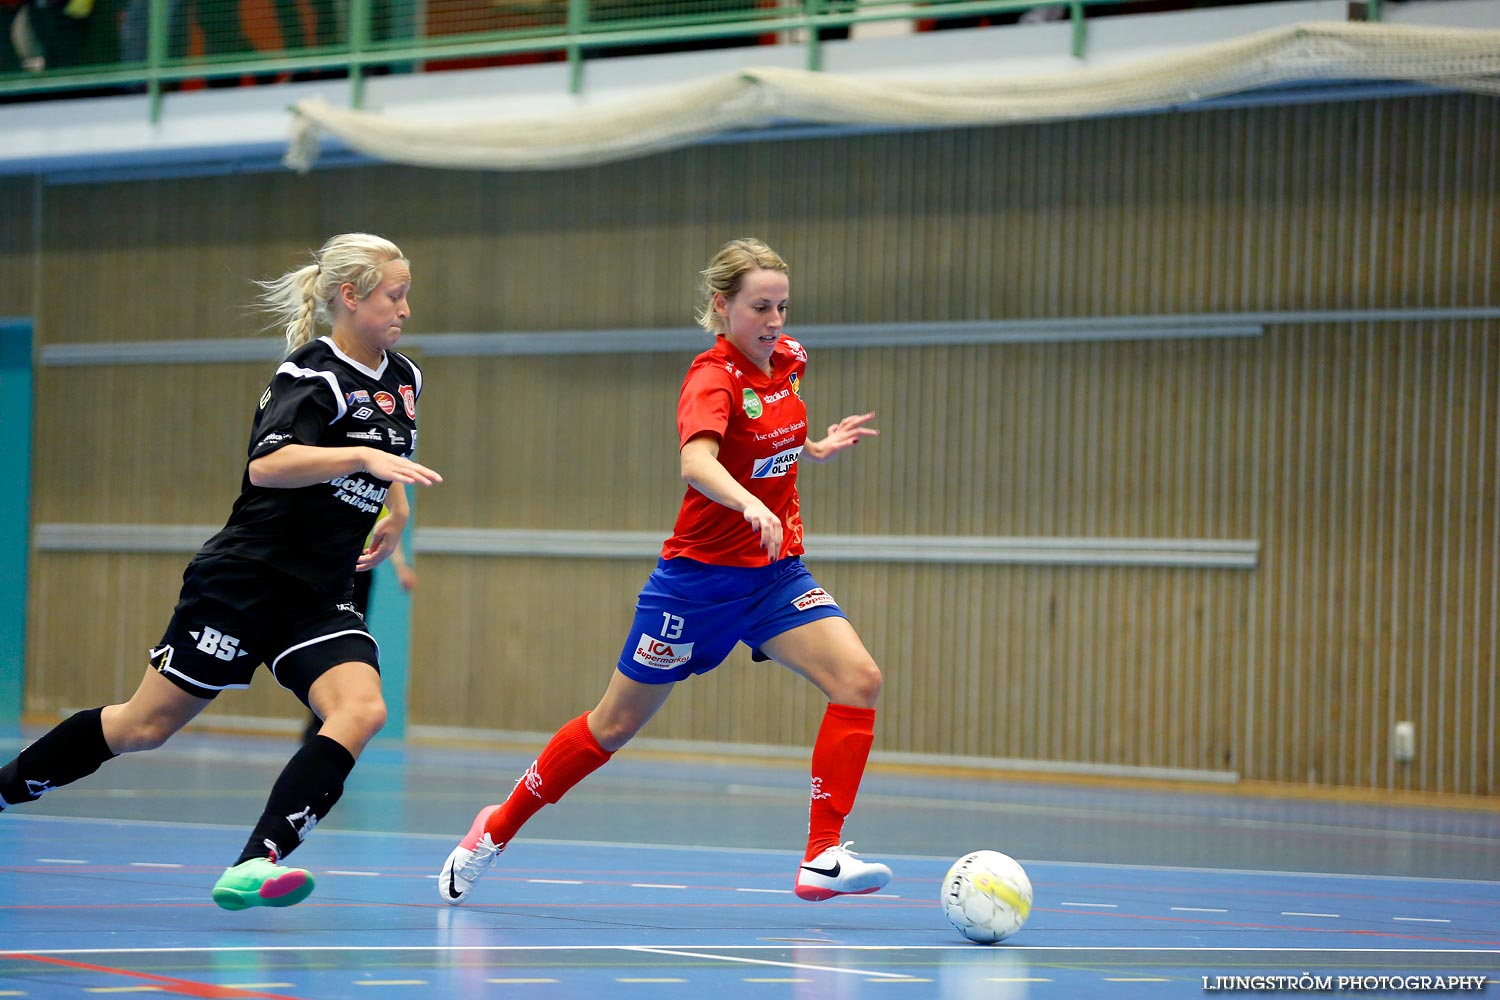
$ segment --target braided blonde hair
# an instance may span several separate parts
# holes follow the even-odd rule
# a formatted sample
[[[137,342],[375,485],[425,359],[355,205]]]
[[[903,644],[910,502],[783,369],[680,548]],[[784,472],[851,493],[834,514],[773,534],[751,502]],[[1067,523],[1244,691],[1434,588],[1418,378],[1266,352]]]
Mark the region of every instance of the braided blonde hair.
[[[314,338],[316,323],[331,325],[333,304],[343,283],[352,283],[359,298],[367,296],[381,283],[383,266],[392,261],[408,262],[395,244],[381,237],[364,233],[347,233],[330,238],[313,256],[313,262],[274,279],[256,282],[263,290],[258,297],[259,305],[273,317],[272,325],[283,328],[288,355]]]
[[[740,238],[728,242],[721,248],[703,271],[700,292],[705,300],[696,313],[696,320],[707,332],[717,335],[723,333],[724,319],[714,310],[714,293],[721,293],[727,298],[732,298],[742,287],[745,276],[752,271],[760,269],[789,273],[789,267],[779,254],[762,241],[752,238]]]

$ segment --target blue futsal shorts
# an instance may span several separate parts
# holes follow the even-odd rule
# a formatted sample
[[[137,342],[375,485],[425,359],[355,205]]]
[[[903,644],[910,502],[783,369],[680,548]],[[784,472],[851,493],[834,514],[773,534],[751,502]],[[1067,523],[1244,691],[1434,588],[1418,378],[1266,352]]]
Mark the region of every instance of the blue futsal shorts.
[[[648,685],[673,682],[716,668],[739,641],[745,642],[760,659],[759,644],[793,628],[826,617],[848,617],[795,556],[761,567],[712,566],[684,557],[660,560],[640,595],[632,627],[617,664],[621,673]]]

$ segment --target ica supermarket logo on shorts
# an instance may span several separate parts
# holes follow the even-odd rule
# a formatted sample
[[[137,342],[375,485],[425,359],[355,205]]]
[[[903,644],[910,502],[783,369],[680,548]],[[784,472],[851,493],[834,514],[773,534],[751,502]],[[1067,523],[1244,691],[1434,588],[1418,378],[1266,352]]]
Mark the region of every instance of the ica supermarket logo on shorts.
[[[752,471],[752,478],[758,479],[777,478],[785,476],[794,466],[802,450],[802,445],[779,452],[769,457],[755,459]]]
[[[818,606],[837,606],[836,600],[822,588],[814,588],[793,599],[790,603],[799,610],[805,611]]]
[[[763,407],[761,399],[752,389],[746,388],[742,392],[743,407],[746,414],[752,419],[758,419],[763,414]]]
[[[683,665],[691,659],[693,643],[670,643],[642,633],[639,638],[636,650],[633,657],[634,661],[654,669],[671,669]]]

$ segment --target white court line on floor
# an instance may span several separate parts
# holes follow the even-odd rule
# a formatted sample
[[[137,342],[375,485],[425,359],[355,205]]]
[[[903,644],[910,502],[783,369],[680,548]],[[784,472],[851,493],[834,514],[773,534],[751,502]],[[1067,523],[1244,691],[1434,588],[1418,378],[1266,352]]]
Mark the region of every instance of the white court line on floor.
[[[1293,821],[1262,820],[1249,818],[1227,817],[1217,821],[1223,825],[1250,828],[1281,830],[1293,829],[1302,831],[1353,836],[1375,837],[1394,840],[1463,843],[1469,843],[1492,846],[1493,838],[1480,835],[1454,834],[1438,831],[1397,830]]]
[[[328,953],[335,952],[372,953],[391,952],[482,953],[650,950],[644,946],[599,944],[589,945],[283,945],[80,948],[0,950],[0,958],[15,955],[88,955],[264,953]],[[997,950],[1004,953],[1172,953],[1376,955],[1469,955],[1500,956],[1500,948],[1337,947],[1209,946],[1077,945],[1026,945],[1007,942]],[[970,943],[946,945],[868,945],[798,942],[797,951],[888,952],[960,951],[974,953],[977,947]],[[786,951],[789,945],[760,944],[711,946],[716,951]],[[664,947],[686,951],[694,957],[703,957],[690,949],[707,947],[698,942]]]
[[[1488,879],[1338,872],[1327,872],[1206,866],[1190,866],[1033,859],[1016,858],[1024,866],[1049,867],[1092,870],[1127,870],[1132,871],[1267,877],[1284,877],[1296,879],[1323,879],[1345,881],[1399,882],[1456,886],[1500,886],[1500,880]],[[913,858],[919,860],[942,860],[928,857]]]
[[[1088,869],[1110,872],[1118,870],[1286,877],[1294,878],[1439,884],[1463,886],[1500,886],[1500,879],[1492,879],[1220,867],[1214,866],[1171,865],[1016,858],[1024,866]],[[635,843],[557,838],[539,838],[525,842],[539,846],[574,846],[669,852],[693,851],[752,856],[785,856],[795,853],[791,850],[698,844]],[[168,827],[179,829],[221,830],[243,833],[243,826],[233,824],[104,817],[29,815],[23,813],[7,819],[7,823],[53,823],[69,825]],[[343,837],[452,842],[450,834],[321,828],[318,837],[322,840]],[[906,861],[951,863],[951,858],[929,855],[890,853],[881,857]],[[1493,844],[1493,838],[1480,837],[1480,843]],[[422,876],[436,879],[438,875]],[[65,861],[61,863],[88,863]]]
[[[817,971],[872,976],[895,980],[910,980],[916,978],[908,974],[882,972],[796,962],[776,961],[718,954],[713,953],[730,949],[714,949],[710,951],[688,951],[646,946],[624,948],[628,951],[670,956],[777,967],[805,971]]]

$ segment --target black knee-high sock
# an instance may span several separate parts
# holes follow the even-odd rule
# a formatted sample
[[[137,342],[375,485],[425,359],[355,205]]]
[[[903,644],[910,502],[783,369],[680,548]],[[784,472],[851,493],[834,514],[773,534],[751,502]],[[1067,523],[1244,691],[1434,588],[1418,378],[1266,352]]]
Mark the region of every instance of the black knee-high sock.
[[[44,793],[92,774],[104,763],[116,756],[109,748],[102,731],[102,707],[79,712],[66,719],[26,748],[14,759],[0,768],[0,808],[37,799]]]
[[[255,858],[271,857],[279,861],[291,853],[319,821],[327,815],[342,794],[344,783],[356,760],[344,746],[329,737],[316,735],[303,745],[288,763],[273,786],[265,809],[236,864]]]

